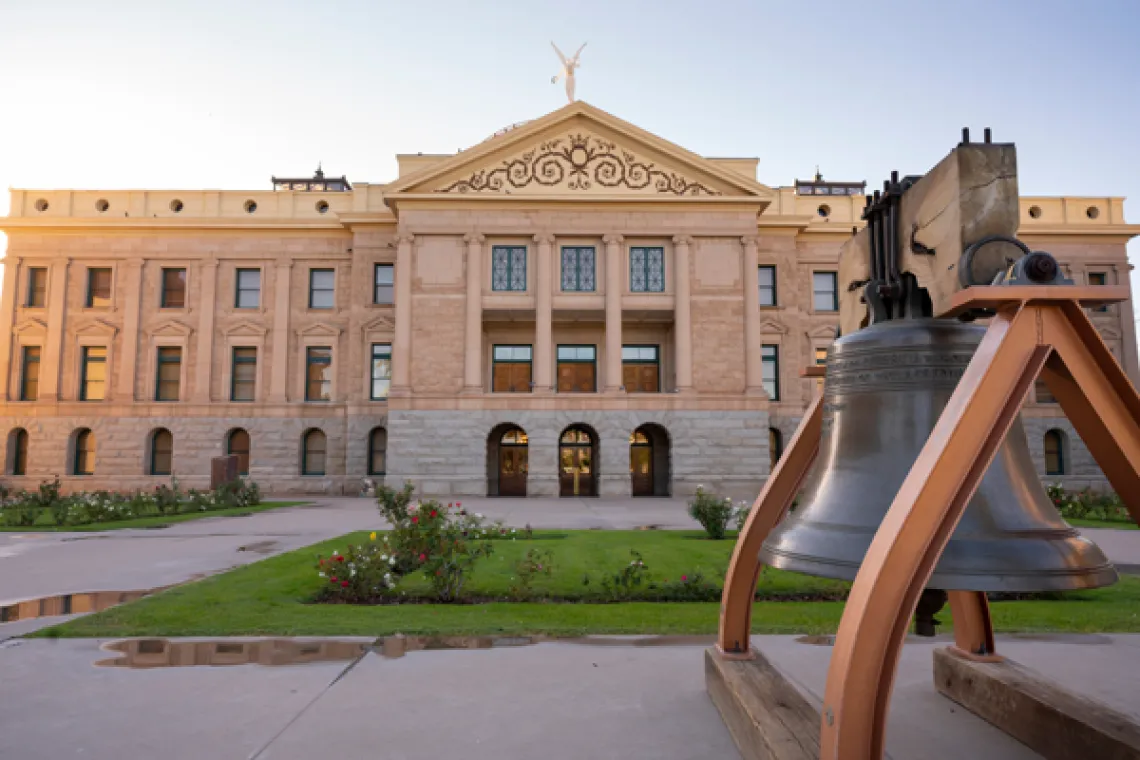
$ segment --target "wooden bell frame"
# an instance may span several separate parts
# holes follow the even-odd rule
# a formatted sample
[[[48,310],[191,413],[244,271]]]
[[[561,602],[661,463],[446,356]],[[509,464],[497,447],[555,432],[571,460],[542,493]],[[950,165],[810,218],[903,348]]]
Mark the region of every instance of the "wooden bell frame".
[[[877,531],[852,587],[837,633],[830,663],[821,718],[820,757],[829,760],[871,760],[883,757],[889,704],[901,649],[918,600],[961,516],[1037,378],[1041,376],[1136,522],[1140,523],[1140,396],[1082,308],[1127,301],[1128,288],[1117,286],[985,286],[968,288],[956,294],[946,318],[981,308],[995,313],[977,350]],[[751,611],[760,568],[758,554],[764,540],[788,510],[819,450],[823,413],[822,382],[794,436],[759,495],[737,541],[728,570],[722,600],[717,651],[728,660],[750,658]],[[987,597],[983,592],[953,591],[948,594],[956,640],[951,652],[965,658],[998,661]],[[823,367],[809,367],[802,375],[823,378]]]

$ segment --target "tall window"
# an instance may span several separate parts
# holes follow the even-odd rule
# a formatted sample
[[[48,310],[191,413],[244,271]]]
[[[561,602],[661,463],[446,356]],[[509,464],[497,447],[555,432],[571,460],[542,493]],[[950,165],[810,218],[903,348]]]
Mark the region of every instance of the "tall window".
[[[557,366],[558,378],[557,383],[559,392],[583,392],[590,393],[596,391],[596,347],[592,345],[559,345],[557,349]]]
[[[814,348],[814,354],[815,364],[822,366],[826,364],[828,349],[821,347]]]
[[[372,344],[371,373],[371,400],[382,400],[387,398],[390,392],[391,376],[391,344],[383,343],[379,344]]]
[[[1064,475],[1066,462],[1064,449],[1065,437],[1063,431],[1052,429],[1045,433],[1044,438],[1045,469],[1047,475]]]
[[[391,264],[376,264],[374,270],[374,304],[390,304],[394,303],[394,266]]]
[[[227,439],[227,453],[237,457],[237,468],[239,475],[249,475],[250,450],[251,448],[250,441],[250,437],[247,431],[238,427],[230,433]]]
[[[25,303],[26,307],[41,308],[46,305],[47,275],[47,269],[43,267],[33,267],[28,269],[28,284],[27,295]]]
[[[759,302],[760,306],[777,306],[777,291],[776,268],[774,265],[766,265],[758,267]]]
[[[779,346],[764,344],[762,348],[762,380],[763,388],[772,401],[779,401]]]
[[[528,345],[495,345],[493,351],[492,392],[518,392],[522,393],[531,392],[532,366],[532,347]]]
[[[335,305],[335,272],[331,269],[310,269],[309,309],[333,309]]]
[[[247,402],[254,401],[256,392],[257,358],[257,347],[234,347],[232,357],[231,388],[231,401]]]
[[[96,450],[94,435],[91,430],[86,428],[80,430],[75,437],[73,456],[73,475],[92,475],[94,471],[95,454]]]
[[[382,475],[386,474],[386,456],[387,436],[386,429],[382,427],[377,427],[372,430],[369,436],[369,448],[368,471],[368,475]]]
[[[111,299],[111,268],[88,268],[87,294],[85,304],[88,307],[100,308],[109,306]]]
[[[154,431],[151,440],[150,475],[168,475],[172,474],[173,438],[171,432],[163,427]]]
[[[1107,273],[1103,272],[1088,272],[1087,276],[1089,285],[1098,286],[1103,286],[1107,284]],[[1109,311],[1108,305],[1101,305],[1090,308],[1092,312],[1104,313]]]
[[[492,247],[492,291],[527,291],[527,248],[523,246],[504,246],[498,245]]]
[[[237,269],[236,274],[236,284],[235,307],[243,309],[255,309],[260,307],[261,273],[260,269]]]
[[[24,346],[22,350],[22,363],[20,391],[20,401],[34,401],[38,399],[38,387],[41,351],[41,346]]]
[[[622,346],[622,358],[623,384],[627,392],[648,392],[655,393],[660,391],[659,364],[659,346]]]
[[[321,430],[313,429],[304,434],[303,440],[302,463],[302,475],[324,475],[326,463],[326,436]]]
[[[27,475],[27,469],[28,445],[29,438],[26,430],[20,428],[13,431],[10,437],[12,447],[11,456],[11,475]]]
[[[105,395],[107,347],[86,346],[81,348],[80,401],[94,401],[103,400]]]
[[[182,351],[181,347],[171,346],[167,347],[158,347],[157,354],[156,389],[155,400],[160,401],[179,401],[180,391]]]
[[[571,292],[592,292],[596,290],[595,271],[595,249],[591,245],[581,247],[563,247],[561,251],[561,290]]]
[[[184,308],[186,303],[186,268],[162,268],[162,283],[161,308]]]
[[[664,249],[660,247],[631,247],[630,252],[630,292],[663,292],[665,288],[664,259]]]
[[[838,311],[837,272],[813,272],[813,303],[814,311],[820,312]]]
[[[308,347],[306,351],[306,382],[305,397],[306,401],[331,401],[332,366],[332,349],[328,347]]]

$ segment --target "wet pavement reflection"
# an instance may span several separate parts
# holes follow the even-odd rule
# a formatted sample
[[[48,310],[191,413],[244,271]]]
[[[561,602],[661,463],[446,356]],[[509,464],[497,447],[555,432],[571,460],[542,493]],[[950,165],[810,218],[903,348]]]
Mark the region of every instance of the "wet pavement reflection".
[[[170,586],[151,589],[124,591],[102,591],[59,595],[20,601],[0,606],[0,624],[46,617],[98,612],[123,603],[134,601],[170,588]]]

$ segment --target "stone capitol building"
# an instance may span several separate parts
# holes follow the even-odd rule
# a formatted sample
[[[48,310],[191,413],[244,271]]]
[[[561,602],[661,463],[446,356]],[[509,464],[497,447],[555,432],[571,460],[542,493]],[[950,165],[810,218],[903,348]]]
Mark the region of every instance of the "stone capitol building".
[[[409,480],[430,495],[566,496],[689,495],[700,485],[740,498],[753,498],[797,425],[817,381],[798,376],[803,366],[822,361],[837,332],[837,251],[861,221],[865,183],[810,180],[773,188],[757,182],[757,159],[700,157],[582,101],[513,127],[455,155],[399,155],[399,176],[388,184],[351,183],[345,178],[274,179],[271,191],[11,190],[11,214],[0,223],[9,240],[0,305],[0,397],[6,485],[31,488],[58,475],[67,490],[150,488],[175,476],[186,486],[207,486],[212,456],[236,454],[240,469],[269,492],[357,494],[364,478],[396,484]],[[1140,228],[1124,221],[1122,197],[1024,197],[1019,234],[1031,248],[1050,251],[1079,284],[1129,284],[1125,244]],[[1041,477],[1075,487],[1104,485],[1103,475],[1041,385],[1026,402],[1023,420]],[[1093,321],[1134,382],[1139,378],[1132,303],[1094,309]]]

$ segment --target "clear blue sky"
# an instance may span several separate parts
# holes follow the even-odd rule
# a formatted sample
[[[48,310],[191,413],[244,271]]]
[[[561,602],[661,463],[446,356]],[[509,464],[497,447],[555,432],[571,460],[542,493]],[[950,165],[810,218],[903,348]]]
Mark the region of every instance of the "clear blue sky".
[[[784,186],[820,167],[828,179],[881,181],[890,169],[922,174],[955,144],[962,126],[993,127],[996,139],[1018,143],[1022,194],[1126,195],[1128,220],[1140,223],[1140,0],[1074,0],[726,2],[566,2],[390,0],[299,2],[0,0],[0,187],[268,188],[270,174],[309,173],[320,159],[328,172],[379,183],[394,178],[396,152],[450,152],[472,145],[508,123],[537,117],[564,104],[562,88],[549,83],[558,66],[549,40],[568,52],[585,40],[578,97],[703,155],[759,157],[761,182]]]

